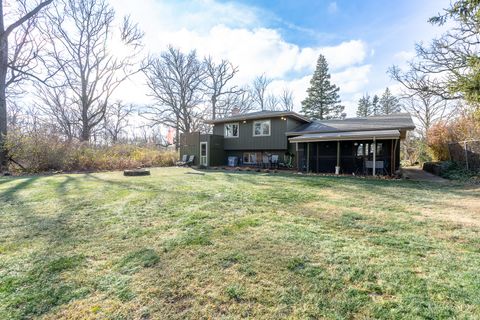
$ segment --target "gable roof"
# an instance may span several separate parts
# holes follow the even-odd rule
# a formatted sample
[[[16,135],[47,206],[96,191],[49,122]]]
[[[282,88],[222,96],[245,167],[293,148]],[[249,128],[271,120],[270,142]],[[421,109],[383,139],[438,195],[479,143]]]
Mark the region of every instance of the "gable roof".
[[[341,120],[315,120],[309,123],[302,125],[287,133],[287,135],[300,135],[308,133],[325,133],[336,132],[359,131],[390,130],[398,129],[399,130],[412,130],[416,128],[409,113],[396,113],[396,114],[372,116],[368,117],[348,118]]]
[[[256,111],[258,112],[253,112],[240,114],[218,119],[205,121],[205,123],[210,124],[223,123],[228,122],[248,120],[252,120],[269,118],[276,117],[283,117],[281,116],[289,117],[305,122],[310,122],[311,120],[304,116],[292,111]]]

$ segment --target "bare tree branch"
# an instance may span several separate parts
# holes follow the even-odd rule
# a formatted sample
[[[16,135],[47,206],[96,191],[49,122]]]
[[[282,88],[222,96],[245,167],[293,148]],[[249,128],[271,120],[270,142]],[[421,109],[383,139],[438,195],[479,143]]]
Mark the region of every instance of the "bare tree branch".
[[[180,132],[192,132],[201,129],[208,110],[200,105],[203,101],[204,89],[203,87],[206,75],[203,64],[197,58],[195,50],[185,55],[178,49],[169,46],[167,51],[163,52],[159,57],[151,58],[144,72],[147,78],[147,83],[150,93],[157,103],[149,106],[142,112],[142,116],[156,124],[161,124],[170,127],[175,128],[177,137],[177,148]]]
[[[49,64],[60,69],[59,75],[49,82],[59,84],[63,83],[63,88],[67,91],[71,107],[75,109],[80,127],[80,140],[89,141],[91,136],[104,121],[111,96],[125,80],[142,69],[138,66],[137,61],[141,48],[141,41],[143,34],[137,27],[131,23],[128,17],[124,18],[118,36],[125,46],[126,53],[112,54],[109,49],[110,42],[118,35],[114,32],[115,13],[105,0],[58,0],[48,14],[49,22],[45,31],[49,36],[51,44],[48,52]]]

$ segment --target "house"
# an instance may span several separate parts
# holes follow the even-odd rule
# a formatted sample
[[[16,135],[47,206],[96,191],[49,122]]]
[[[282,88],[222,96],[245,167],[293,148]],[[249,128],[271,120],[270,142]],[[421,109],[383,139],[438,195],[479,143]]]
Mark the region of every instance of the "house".
[[[206,121],[213,126],[213,134],[188,133],[181,135],[180,148],[181,155],[187,154],[196,156],[195,165],[218,166],[226,165],[230,156],[237,160],[236,165],[264,165],[271,161],[272,157],[282,163],[290,163],[293,168],[300,171],[320,173],[330,173],[383,174],[392,175],[400,166],[400,140],[405,139],[407,131],[415,129],[410,114],[404,113],[338,120],[312,120],[295,112],[277,111],[261,111],[243,114],[237,114],[224,118]]]

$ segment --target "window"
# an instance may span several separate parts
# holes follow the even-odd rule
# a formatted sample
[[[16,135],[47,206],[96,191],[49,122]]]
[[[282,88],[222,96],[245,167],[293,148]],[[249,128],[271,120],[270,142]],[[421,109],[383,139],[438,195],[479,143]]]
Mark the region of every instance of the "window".
[[[230,123],[224,125],[224,137],[229,138],[234,138],[239,137],[239,124],[237,123]]]
[[[256,161],[261,161],[262,159],[262,153],[258,152],[246,152],[244,153],[243,154],[243,163],[246,164],[254,164],[258,162]]]
[[[384,155],[383,144],[384,143],[378,142],[376,144],[376,156],[382,156]]]
[[[253,136],[270,136],[270,129],[271,125],[270,120],[264,120],[260,121],[255,121],[253,124]]]
[[[356,156],[358,157],[362,157],[364,154],[364,145],[365,144],[361,143],[359,144],[358,144],[356,152]]]

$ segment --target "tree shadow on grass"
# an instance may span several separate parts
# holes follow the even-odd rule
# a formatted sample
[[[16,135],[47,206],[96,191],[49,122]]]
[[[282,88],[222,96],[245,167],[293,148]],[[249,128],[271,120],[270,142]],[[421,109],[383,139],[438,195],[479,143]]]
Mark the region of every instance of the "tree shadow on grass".
[[[33,206],[21,195],[21,191],[33,187],[32,185],[39,177],[19,178],[23,180],[0,193],[0,201],[10,202],[15,209],[3,212],[7,215],[14,216],[10,223],[8,218],[5,224],[0,224],[5,227],[4,241],[12,243],[20,243],[30,249],[24,252],[18,251],[15,258],[8,259],[2,266],[0,282],[0,319],[23,319],[37,317],[47,313],[53,308],[84,296],[88,293],[89,289],[82,284],[67,280],[62,274],[75,270],[85,263],[85,257],[65,250],[65,244],[75,244],[75,237],[69,229],[72,213],[67,210],[59,210],[57,214],[53,216],[40,212],[37,207]],[[69,180],[67,176],[65,183]]]
[[[4,200],[5,201],[10,201],[15,198],[15,194],[20,191],[24,189],[25,189],[36,181],[37,181],[39,177],[37,176],[31,176],[33,177],[23,178],[16,178],[5,180],[5,182],[12,182],[16,181],[21,180],[21,182],[17,183],[10,187],[5,190],[0,190],[0,201]]]

